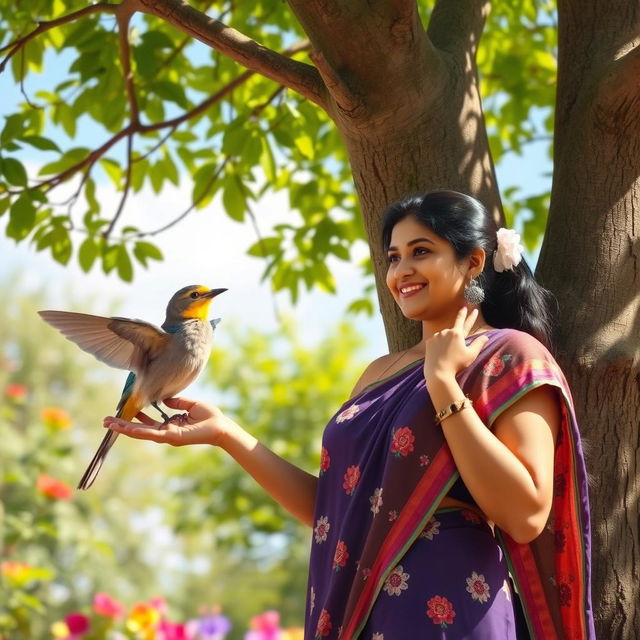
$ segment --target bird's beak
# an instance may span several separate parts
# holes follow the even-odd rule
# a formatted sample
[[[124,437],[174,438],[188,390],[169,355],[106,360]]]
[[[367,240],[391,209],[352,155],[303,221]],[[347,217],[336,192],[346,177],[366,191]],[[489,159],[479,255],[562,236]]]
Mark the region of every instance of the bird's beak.
[[[217,289],[213,289],[211,290],[207,293],[202,295],[201,297],[206,298],[213,298],[222,293],[228,290],[229,289],[223,288],[219,288]]]

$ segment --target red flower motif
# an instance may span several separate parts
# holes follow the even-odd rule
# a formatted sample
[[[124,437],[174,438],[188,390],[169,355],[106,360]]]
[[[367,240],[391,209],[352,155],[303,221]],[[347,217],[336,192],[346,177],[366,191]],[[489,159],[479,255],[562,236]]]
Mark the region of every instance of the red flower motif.
[[[483,373],[488,376],[493,377],[500,375],[503,372],[505,365],[513,357],[509,354],[504,354],[502,355],[496,354],[484,365],[483,369]]]
[[[322,609],[319,617],[315,637],[318,639],[324,636],[324,637],[328,636],[331,631],[332,627],[331,619],[330,615],[326,609]]]
[[[343,487],[348,495],[352,495],[355,489],[359,482],[360,478],[360,470],[359,466],[350,466],[344,475],[343,482]]]
[[[347,546],[343,541],[339,541],[337,544],[334,556],[333,563],[333,569],[338,570],[346,565],[349,555],[347,548]]]
[[[429,618],[431,618],[434,624],[439,624],[444,628],[453,623],[456,615],[451,602],[445,597],[436,595],[427,602],[428,608],[426,613]]]
[[[388,514],[388,518],[389,522],[391,522],[395,521],[398,517],[398,512],[395,510],[391,510]]]
[[[563,472],[556,475],[554,479],[554,497],[561,497],[565,494],[566,490],[567,484],[566,474]]]
[[[463,518],[470,522],[474,524],[482,524],[482,519],[474,511],[467,509],[462,509],[461,514]]]
[[[63,482],[45,474],[38,475],[36,487],[39,492],[48,497],[61,500],[69,500],[72,495],[72,489]]]
[[[571,587],[565,582],[560,583],[558,588],[559,600],[561,606],[570,606],[572,598],[572,594]]]
[[[556,552],[560,553],[564,552],[566,544],[566,535],[562,530],[558,529],[554,533],[554,538],[555,548]]]
[[[330,457],[326,448],[323,446],[321,452],[320,471],[321,476],[330,466]]]
[[[427,466],[430,462],[430,460],[429,456],[425,455],[421,455],[419,459],[419,463],[421,467]]]
[[[408,427],[402,427],[394,432],[393,434],[391,446],[391,452],[398,457],[403,456],[405,457],[414,450],[414,444],[415,438],[410,428]]]

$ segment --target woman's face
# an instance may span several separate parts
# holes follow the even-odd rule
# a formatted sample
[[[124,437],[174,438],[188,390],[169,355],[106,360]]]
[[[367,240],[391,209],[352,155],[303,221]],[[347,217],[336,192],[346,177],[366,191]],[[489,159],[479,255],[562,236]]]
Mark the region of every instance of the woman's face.
[[[433,321],[446,320],[457,312],[464,303],[463,292],[465,285],[469,280],[470,260],[458,260],[451,244],[417,221],[414,216],[409,215],[393,227],[388,255],[387,285],[396,302],[405,316],[412,319]]]

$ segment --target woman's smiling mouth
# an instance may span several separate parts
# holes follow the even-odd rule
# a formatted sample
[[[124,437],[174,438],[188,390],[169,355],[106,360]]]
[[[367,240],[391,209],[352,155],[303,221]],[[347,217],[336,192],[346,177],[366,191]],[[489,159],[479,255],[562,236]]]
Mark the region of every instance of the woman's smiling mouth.
[[[400,295],[404,298],[409,297],[416,294],[428,285],[425,283],[411,283],[398,288]]]

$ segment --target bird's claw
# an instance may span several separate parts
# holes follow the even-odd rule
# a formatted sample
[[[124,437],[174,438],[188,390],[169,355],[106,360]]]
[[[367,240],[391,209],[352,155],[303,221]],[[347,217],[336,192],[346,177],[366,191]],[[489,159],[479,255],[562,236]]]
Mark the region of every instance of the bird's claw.
[[[163,422],[162,427],[166,427],[169,424],[174,424],[178,426],[186,426],[188,419],[188,413],[181,413],[179,414],[175,414],[169,417]]]

